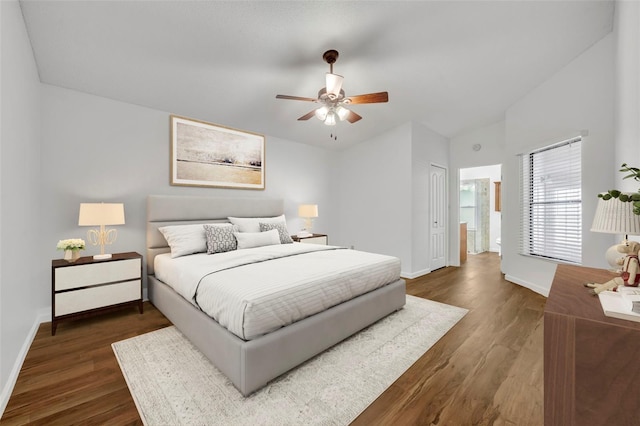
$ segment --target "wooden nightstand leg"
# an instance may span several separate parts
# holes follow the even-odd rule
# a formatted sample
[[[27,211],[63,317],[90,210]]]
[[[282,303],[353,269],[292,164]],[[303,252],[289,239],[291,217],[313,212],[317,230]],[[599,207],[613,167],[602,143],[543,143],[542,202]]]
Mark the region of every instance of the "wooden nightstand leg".
[[[57,322],[53,321],[52,320],[51,329],[51,335],[54,336],[56,332],[57,324]]]
[[[138,303],[139,309],[139,313],[142,314],[143,314],[143,302],[141,299]]]

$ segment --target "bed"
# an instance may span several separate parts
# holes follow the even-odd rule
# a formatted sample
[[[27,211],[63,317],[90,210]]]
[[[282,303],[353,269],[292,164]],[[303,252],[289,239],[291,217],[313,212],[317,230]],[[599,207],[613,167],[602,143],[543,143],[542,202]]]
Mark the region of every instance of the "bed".
[[[376,277],[374,273],[364,281],[381,281],[374,289],[321,311],[269,332],[256,332],[249,336],[238,337],[201,310],[192,300],[188,300],[156,276],[154,268],[157,256],[159,263],[170,251],[167,241],[158,228],[174,225],[214,223],[228,222],[228,217],[275,217],[283,214],[283,201],[279,199],[215,198],[211,197],[154,195],[147,198],[147,268],[149,300],[221,371],[242,394],[246,396],[259,389],[275,378],[371,324],[404,306],[406,295],[405,281],[396,276],[389,278]],[[327,247],[318,252],[329,259],[340,251],[344,254],[352,250]],[[294,243],[299,247],[312,245]],[[360,271],[355,275],[361,275],[366,271]]]

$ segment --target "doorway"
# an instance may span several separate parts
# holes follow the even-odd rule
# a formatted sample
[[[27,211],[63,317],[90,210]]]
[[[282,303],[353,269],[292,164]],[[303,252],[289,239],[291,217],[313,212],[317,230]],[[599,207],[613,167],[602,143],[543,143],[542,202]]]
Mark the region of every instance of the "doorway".
[[[466,238],[467,253],[471,255],[487,252],[501,253],[501,196],[500,192],[501,174],[501,164],[495,165],[460,169],[460,189],[459,193],[460,209],[459,215],[461,224],[466,225],[466,235],[461,235],[461,240]]]

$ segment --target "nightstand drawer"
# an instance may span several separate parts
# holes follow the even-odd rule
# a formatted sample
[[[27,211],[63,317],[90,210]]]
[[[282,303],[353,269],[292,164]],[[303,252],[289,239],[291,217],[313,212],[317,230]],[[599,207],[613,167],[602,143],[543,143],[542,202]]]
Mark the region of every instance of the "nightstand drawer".
[[[135,280],[114,284],[97,286],[84,289],[59,293],[55,294],[55,317],[102,307],[140,299],[141,280]]]
[[[320,236],[318,237],[310,237],[301,239],[300,242],[305,243],[327,245],[327,240],[328,240],[327,236]]]
[[[96,263],[65,267],[55,269],[55,291],[84,287],[100,284],[129,280],[139,278],[141,274],[141,259],[130,259],[113,262]]]

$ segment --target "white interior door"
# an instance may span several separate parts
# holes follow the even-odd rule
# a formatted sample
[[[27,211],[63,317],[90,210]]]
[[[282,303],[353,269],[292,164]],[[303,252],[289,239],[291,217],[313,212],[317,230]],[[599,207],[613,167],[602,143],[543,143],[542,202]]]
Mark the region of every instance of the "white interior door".
[[[446,212],[447,208],[446,181],[446,169],[432,164],[430,168],[430,218],[431,222],[430,229],[430,237],[431,235],[430,248],[431,257],[430,262],[430,270],[435,270],[446,266],[446,241],[447,217]]]

